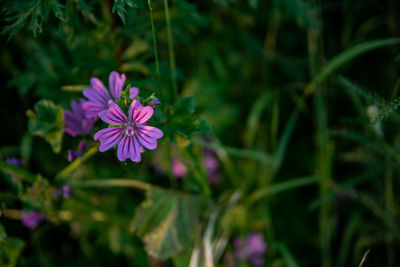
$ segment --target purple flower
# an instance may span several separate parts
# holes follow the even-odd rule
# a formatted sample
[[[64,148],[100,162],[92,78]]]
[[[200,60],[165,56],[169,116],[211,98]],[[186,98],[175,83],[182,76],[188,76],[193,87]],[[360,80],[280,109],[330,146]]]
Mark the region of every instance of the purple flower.
[[[81,150],[82,152],[86,150],[88,147],[89,146],[87,142],[85,141],[80,141],[78,148],[80,152]]]
[[[34,211],[26,212],[21,212],[21,216],[22,224],[27,227],[32,229],[37,227],[37,226],[44,218],[44,214],[42,213],[44,212],[32,210]]]
[[[92,131],[96,119],[92,118],[88,119],[87,116],[87,109],[83,106],[87,103],[84,99],[80,99],[79,102],[73,100],[71,103],[72,112],[67,110],[63,110],[64,116],[64,123],[65,127],[63,130],[72,136],[88,134]]]
[[[258,233],[250,233],[245,239],[240,237],[239,237],[234,240],[235,252],[235,257],[241,260],[245,260],[249,262],[255,266],[262,266],[264,262],[263,257],[267,249],[267,246],[263,239],[262,234]]]
[[[172,172],[173,176],[177,179],[181,179],[182,178],[186,175],[187,171],[186,167],[183,163],[178,160],[173,160],[172,165]]]
[[[68,161],[71,162],[75,159],[82,156],[82,152],[76,150],[70,149],[67,151],[68,155]]]
[[[162,104],[160,100],[156,99],[157,100],[153,100],[151,103],[155,106],[161,105]]]
[[[214,153],[210,152],[206,152],[204,157],[203,158],[204,165],[206,169],[208,176],[208,182],[211,184],[218,184],[222,179],[221,175],[219,171],[219,167],[220,165]]]
[[[88,148],[88,146],[87,142],[83,141],[82,141],[79,143],[78,150],[69,149],[67,152],[68,154],[68,161],[71,162],[75,159],[82,156],[84,151]]]
[[[16,167],[22,168],[23,164],[21,159],[16,157],[8,157],[10,158],[6,158],[6,161],[7,163]]]
[[[66,185],[65,185],[61,187],[57,190],[53,192],[53,196],[58,197],[64,196],[62,197],[66,198],[70,198],[72,194],[73,191],[71,187]]]
[[[134,100],[129,109],[128,119],[119,106],[113,103],[110,104],[108,110],[103,111],[98,114],[103,121],[111,125],[118,125],[121,127],[114,127],[103,129],[97,132],[94,137],[94,140],[100,140],[99,152],[103,152],[109,149],[119,143],[117,153],[118,158],[120,161],[124,161],[128,158],[135,162],[141,162],[141,153],[144,152],[144,147],[151,150],[155,149],[157,146],[157,140],[163,136],[163,132],[157,128],[146,125],[148,120],[152,117],[154,111],[152,107],[148,106],[143,107],[139,101]]]
[[[83,105],[87,110],[86,116],[89,118],[96,117],[98,114],[100,112],[108,109],[109,105],[113,103],[119,99],[121,94],[124,83],[126,78],[125,74],[119,75],[116,71],[112,71],[109,76],[109,87],[111,94],[110,94],[104,85],[99,79],[94,77],[90,79],[90,81],[92,88],[86,89],[83,92],[84,96],[90,100]],[[139,94],[139,89],[135,87],[130,88],[130,96],[132,100]]]

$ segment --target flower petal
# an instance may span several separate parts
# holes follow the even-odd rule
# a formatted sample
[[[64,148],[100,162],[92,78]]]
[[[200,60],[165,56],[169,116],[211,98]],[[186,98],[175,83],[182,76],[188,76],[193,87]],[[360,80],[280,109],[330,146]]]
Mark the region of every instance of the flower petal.
[[[103,90],[107,91],[106,87],[104,85],[98,78],[94,77],[90,79],[90,81],[92,88],[105,89]]]
[[[142,124],[146,122],[152,117],[154,110],[152,107],[148,106],[143,107],[138,100],[134,100],[131,105],[130,109],[129,110],[129,117],[130,121],[135,123]]]
[[[138,140],[134,135],[132,138],[131,136],[132,142],[132,146],[130,150],[130,159],[135,162],[140,162],[141,160],[141,151],[140,144]]]
[[[124,161],[129,157],[132,161],[136,162],[140,162],[141,158],[140,152],[139,149],[139,144],[137,140],[134,136],[125,136],[121,141],[118,147],[117,156],[120,161]]]
[[[94,137],[94,140],[100,140],[101,145],[100,143],[99,152],[103,152],[109,149],[119,142],[122,136],[123,132],[123,127],[117,127],[115,128],[109,128],[103,129],[97,132]]]
[[[116,71],[112,71],[109,76],[109,86],[111,94],[115,101],[119,99],[122,89],[124,83],[126,78],[125,74],[121,74],[121,77]]]
[[[163,136],[163,132],[159,129],[151,126],[147,126],[148,125],[144,126],[138,126],[137,128],[140,132],[144,133],[143,132],[147,135],[148,135],[153,138],[158,139],[162,137]]]
[[[110,103],[109,109],[103,111],[98,114],[101,119],[105,122],[111,125],[120,125],[127,122],[126,116],[118,105],[117,105],[113,103],[111,105]]]
[[[133,100],[136,98],[139,93],[139,89],[136,87],[131,87],[130,90],[130,98]]]
[[[156,148],[157,146],[157,139],[162,137],[163,135],[162,131],[157,128],[149,126],[139,126],[141,127],[137,127],[137,137],[141,145],[142,145],[148,149],[152,150]]]
[[[89,88],[91,89],[86,89],[83,91],[83,95],[93,102],[98,103],[104,106],[107,106],[108,103],[111,98],[107,90],[103,88]]]
[[[71,101],[71,107],[73,112],[77,117],[81,118],[85,118],[84,110],[83,110],[82,106],[86,101],[84,99],[80,99],[78,103],[78,101]]]
[[[85,114],[86,118],[92,118],[97,116],[99,112],[103,111],[103,110],[107,109],[107,106],[102,106],[104,105],[94,102],[89,101],[85,103],[82,106],[85,111]]]

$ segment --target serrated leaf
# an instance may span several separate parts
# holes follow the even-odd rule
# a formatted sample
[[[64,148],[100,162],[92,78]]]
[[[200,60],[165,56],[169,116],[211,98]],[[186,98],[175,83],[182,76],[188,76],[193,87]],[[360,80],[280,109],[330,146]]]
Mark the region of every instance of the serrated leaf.
[[[147,200],[143,202],[136,212],[133,224],[133,228],[137,235],[143,238],[147,252],[151,255],[157,258],[165,259],[186,251],[190,251],[193,246],[195,236],[198,229],[201,215],[206,209],[208,202],[200,197],[178,194],[173,192],[160,189],[153,189],[148,191]]]
[[[188,140],[191,138],[194,133],[207,133],[211,131],[211,127],[209,123],[205,120],[198,116],[193,115],[195,108],[195,102],[193,97],[183,97],[174,105],[172,111],[169,115],[168,124],[162,129],[174,142],[178,142],[182,144],[182,138]],[[178,136],[180,139],[175,138]]]
[[[39,136],[43,138],[50,144],[52,148],[55,153],[59,153],[61,150],[61,143],[63,135],[63,130],[64,126],[63,121],[64,120],[63,111],[61,107],[48,100],[41,100],[35,104],[34,108],[35,112],[28,110],[26,114],[29,118],[28,127],[29,131],[32,135]]]

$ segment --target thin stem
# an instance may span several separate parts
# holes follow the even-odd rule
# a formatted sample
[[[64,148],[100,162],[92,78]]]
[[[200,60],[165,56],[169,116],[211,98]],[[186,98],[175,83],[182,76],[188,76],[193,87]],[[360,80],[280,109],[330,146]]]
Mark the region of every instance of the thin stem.
[[[14,166],[3,161],[0,161],[0,170],[11,174],[16,175],[21,178],[25,178],[26,181],[30,182],[34,182],[36,179],[36,175],[31,173],[28,171],[24,169]]]
[[[78,181],[72,182],[68,184],[72,187],[128,187],[135,188],[143,190],[149,190],[154,187],[153,186],[147,183],[141,181],[126,179],[109,179],[105,180],[96,180]]]
[[[172,96],[172,102],[174,102],[178,93],[177,83],[176,74],[176,65],[174,49],[172,31],[170,15],[168,3],[168,0],[164,0],[165,11],[165,15],[167,28],[168,47],[169,51],[169,61],[171,73],[172,87],[171,98]]]
[[[154,53],[155,57],[156,69],[157,78],[159,83],[160,83],[160,73],[159,66],[158,53],[156,41],[156,35],[154,21],[153,17],[152,0],[148,0],[148,4],[150,13],[151,24],[152,28],[153,42]]]
[[[72,162],[66,167],[57,174],[56,179],[57,180],[59,180],[66,177],[74,170],[87,160],[97,153],[98,151],[98,146],[96,146],[89,149],[88,150],[83,156],[76,159]]]

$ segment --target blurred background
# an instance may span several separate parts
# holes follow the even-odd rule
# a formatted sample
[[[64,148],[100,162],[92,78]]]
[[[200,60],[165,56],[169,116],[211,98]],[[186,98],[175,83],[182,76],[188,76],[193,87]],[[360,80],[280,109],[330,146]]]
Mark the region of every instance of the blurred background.
[[[1,136],[0,143],[0,266],[324,266],[400,266],[399,184],[400,138],[399,131],[400,45],[400,2],[393,0],[206,0],[200,1],[178,0],[1,0],[0,7]],[[144,152],[140,163],[118,161],[115,149],[100,154],[93,138],[94,132],[73,137],[63,131],[62,118],[54,114],[70,108],[71,101],[81,99],[91,77],[98,77],[108,88],[108,75],[114,70],[126,74],[128,83],[139,88],[143,100],[153,94],[163,103],[157,107],[152,124],[165,132],[156,150]],[[51,109],[50,122],[34,128],[35,115],[41,112],[39,102]],[[95,130],[106,127],[104,123],[97,121]]]

